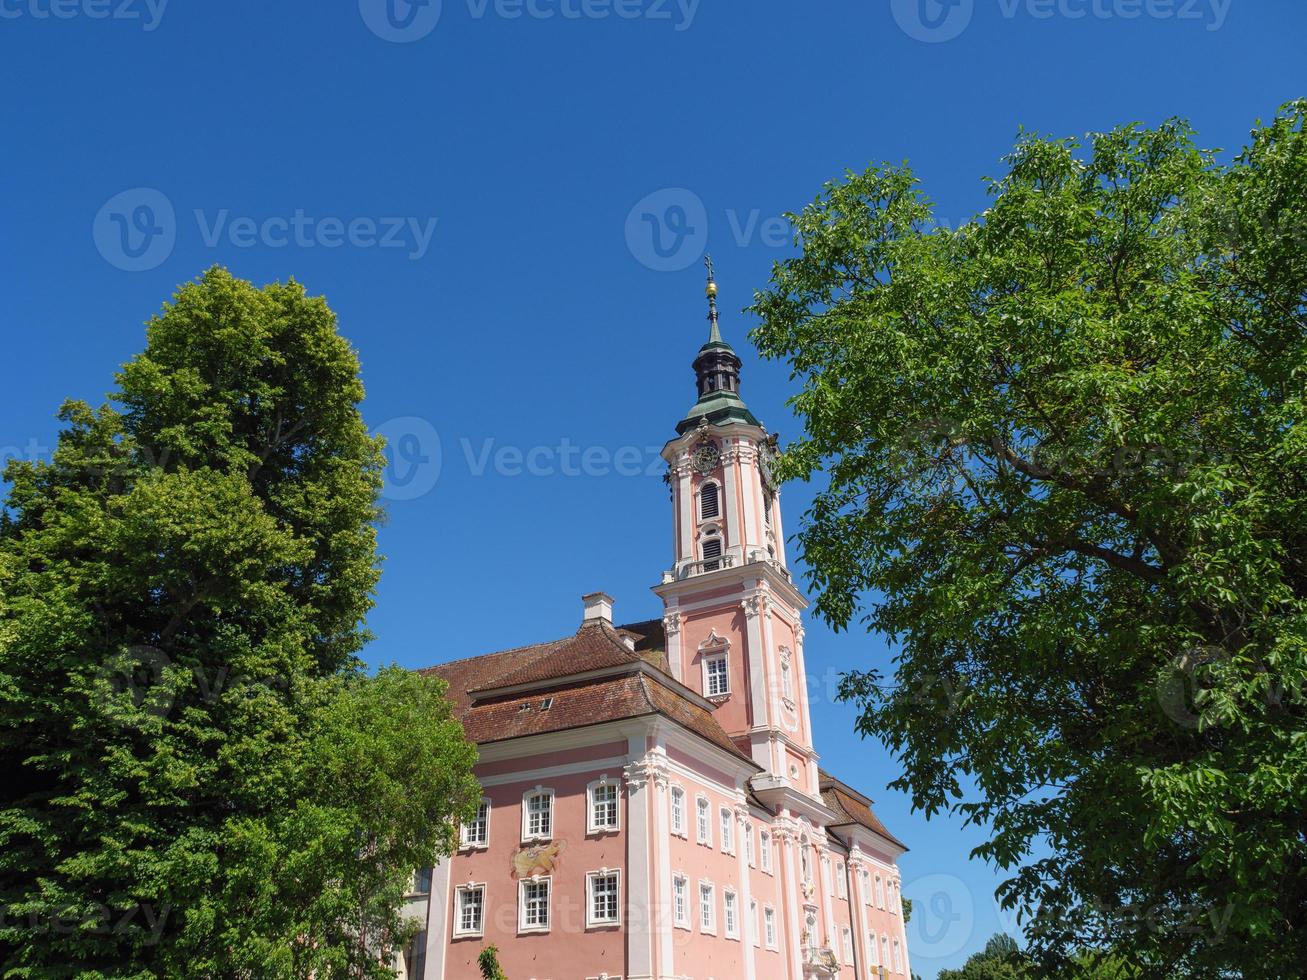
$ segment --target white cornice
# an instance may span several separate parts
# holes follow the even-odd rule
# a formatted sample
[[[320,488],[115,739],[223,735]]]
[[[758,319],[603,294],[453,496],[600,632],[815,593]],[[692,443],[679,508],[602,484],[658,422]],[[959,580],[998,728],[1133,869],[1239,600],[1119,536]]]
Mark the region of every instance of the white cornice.
[[[764,579],[770,588],[795,609],[800,611],[807,608],[808,600],[774,565],[766,561],[758,561],[733,565],[718,570],[652,586],[651,590],[665,601],[686,594],[729,585],[743,585],[748,582]]]

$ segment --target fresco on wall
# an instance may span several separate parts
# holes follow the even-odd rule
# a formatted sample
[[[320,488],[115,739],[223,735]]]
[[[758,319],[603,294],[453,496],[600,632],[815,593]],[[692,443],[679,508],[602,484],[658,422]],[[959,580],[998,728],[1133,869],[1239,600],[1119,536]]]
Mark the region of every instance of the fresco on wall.
[[[512,856],[512,877],[516,879],[551,874],[559,864],[559,856],[565,848],[565,841],[560,840],[546,844],[524,847]]]

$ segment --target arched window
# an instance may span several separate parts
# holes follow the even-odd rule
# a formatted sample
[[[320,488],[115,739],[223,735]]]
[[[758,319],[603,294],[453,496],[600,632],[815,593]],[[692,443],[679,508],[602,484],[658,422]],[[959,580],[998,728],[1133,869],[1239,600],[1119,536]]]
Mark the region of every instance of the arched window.
[[[706,520],[712,518],[717,518],[720,514],[720,501],[718,484],[714,482],[705,482],[699,491],[700,501],[700,520]]]

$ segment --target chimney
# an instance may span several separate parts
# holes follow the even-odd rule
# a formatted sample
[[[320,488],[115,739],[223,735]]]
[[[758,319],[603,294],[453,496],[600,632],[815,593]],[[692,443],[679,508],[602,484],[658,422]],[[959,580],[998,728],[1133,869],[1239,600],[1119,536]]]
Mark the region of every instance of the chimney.
[[[595,592],[583,595],[584,613],[583,625],[601,622],[611,625],[614,599],[604,592]]]

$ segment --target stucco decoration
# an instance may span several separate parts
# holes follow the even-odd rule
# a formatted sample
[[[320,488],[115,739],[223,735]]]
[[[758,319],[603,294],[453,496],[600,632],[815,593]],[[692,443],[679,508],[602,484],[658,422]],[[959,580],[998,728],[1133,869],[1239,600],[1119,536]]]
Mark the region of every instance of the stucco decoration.
[[[559,864],[559,858],[566,845],[565,841],[559,840],[551,843],[524,847],[512,857],[512,877],[516,879],[551,874]]]

